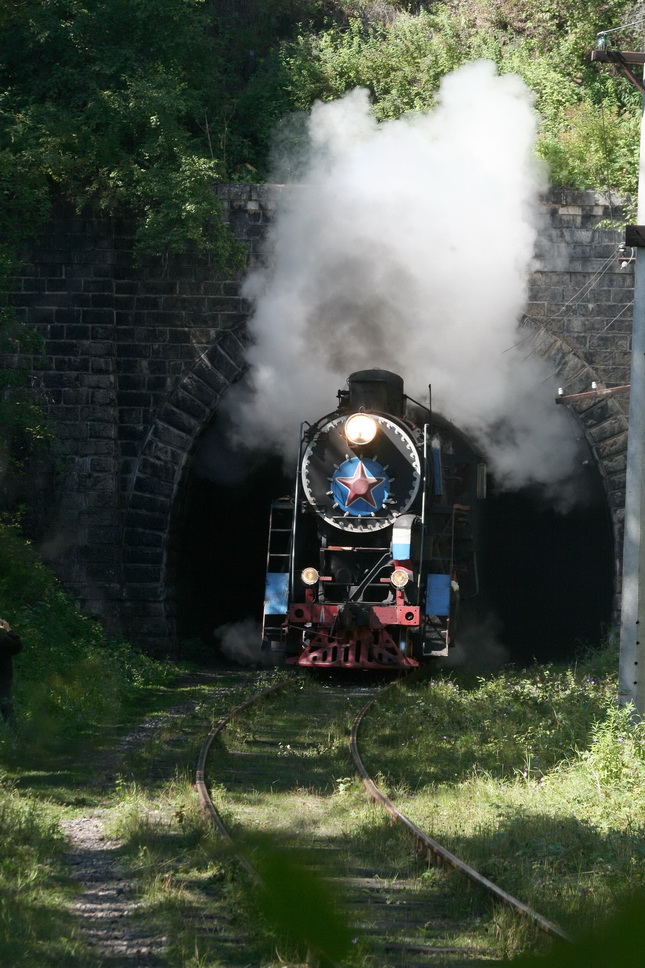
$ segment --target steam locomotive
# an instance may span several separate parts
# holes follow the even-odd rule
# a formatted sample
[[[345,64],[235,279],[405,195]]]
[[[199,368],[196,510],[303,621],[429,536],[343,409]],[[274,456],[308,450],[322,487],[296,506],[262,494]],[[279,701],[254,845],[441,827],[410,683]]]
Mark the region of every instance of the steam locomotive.
[[[467,440],[455,427],[404,394],[403,379],[389,370],[371,369],[350,374],[346,389],[338,391],[338,407],[313,424],[303,424],[294,495],[271,504],[262,646],[284,655],[287,663],[310,667],[405,670],[447,653],[454,642],[461,602],[477,595],[476,506],[485,493],[486,468]]]

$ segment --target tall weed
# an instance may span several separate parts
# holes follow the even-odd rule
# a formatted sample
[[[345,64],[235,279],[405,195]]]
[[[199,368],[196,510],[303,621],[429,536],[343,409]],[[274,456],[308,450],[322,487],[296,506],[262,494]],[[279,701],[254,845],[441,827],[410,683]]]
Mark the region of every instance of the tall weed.
[[[573,668],[539,667],[524,671],[504,670],[487,678],[474,679],[463,673],[436,678],[423,686],[397,689],[381,709],[377,728],[364,734],[371,755],[380,768],[387,762],[386,784],[404,804],[404,809],[421,827],[514,895],[575,932],[592,927],[620,898],[645,887],[645,726],[634,719],[633,710],[616,707],[618,657],[615,642],[580,659]]]

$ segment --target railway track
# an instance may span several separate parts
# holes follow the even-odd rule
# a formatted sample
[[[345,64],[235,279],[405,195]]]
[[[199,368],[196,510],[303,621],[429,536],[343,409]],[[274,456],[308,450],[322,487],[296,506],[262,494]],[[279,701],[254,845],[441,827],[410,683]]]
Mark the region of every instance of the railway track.
[[[242,704],[221,719],[202,746],[197,771],[197,787],[205,809],[262,893],[284,894],[283,910],[273,904],[273,912],[294,942],[320,952],[329,943],[327,963],[338,964],[336,952],[342,948],[342,931],[350,928],[342,965],[420,968],[437,964],[458,968],[502,964],[497,940],[486,933],[488,892],[533,920],[547,933],[566,937],[562,931],[493,885],[420,831],[382,794],[362,764],[358,747],[359,725],[383,688],[330,685],[295,678],[283,689],[277,685]],[[327,939],[319,924],[323,914],[302,902],[308,889],[327,894],[313,906],[324,908],[330,897],[341,912],[337,938],[331,919]],[[389,816],[358,791],[350,773],[357,768],[373,801],[381,801]],[[473,888],[445,867],[455,868],[477,886]],[[428,867],[428,858],[445,868]],[[307,964],[317,961],[310,951]],[[419,849],[412,849],[410,834]]]

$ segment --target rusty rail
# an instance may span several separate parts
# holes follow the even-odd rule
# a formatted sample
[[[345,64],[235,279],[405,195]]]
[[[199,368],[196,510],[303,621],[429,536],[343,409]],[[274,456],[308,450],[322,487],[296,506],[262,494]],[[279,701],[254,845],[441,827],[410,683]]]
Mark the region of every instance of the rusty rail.
[[[387,796],[376,786],[364,767],[357,745],[358,732],[364,716],[379,696],[368,702],[359,713],[353,724],[350,741],[351,756],[369,794],[375,801],[380,803],[395,820],[403,825],[426,854],[427,858],[437,865],[451,865],[496,898],[512,908],[519,914],[533,920],[544,932],[573,944],[573,939],[559,926],[540,915],[528,906],[503,890],[431,838],[399,810]]]
[[[229,846],[241,865],[261,890],[266,890],[265,884],[257,871],[233,840],[212,801],[205,782],[205,764],[212,743],[230,721],[247,708],[269,695],[298,682],[297,676],[288,680],[275,684],[236,706],[228,713],[222,717],[209,733],[200,751],[197,763],[195,785],[203,809],[212,820],[218,832]],[[326,962],[331,968],[343,968],[338,963],[327,957]],[[316,965],[320,962],[315,955],[312,963]]]
[[[222,732],[228,723],[243,711],[261,699],[298,681],[296,677],[266,688],[249,699],[239,704],[222,717],[209,733],[201,748],[196,766],[195,785],[204,812],[209,816],[221,837],[225,840],[249,875],[255,880],[259,880],[259,876],[244,854],[236,846],[212,801],[205,782],[205,764],[212,743]]]

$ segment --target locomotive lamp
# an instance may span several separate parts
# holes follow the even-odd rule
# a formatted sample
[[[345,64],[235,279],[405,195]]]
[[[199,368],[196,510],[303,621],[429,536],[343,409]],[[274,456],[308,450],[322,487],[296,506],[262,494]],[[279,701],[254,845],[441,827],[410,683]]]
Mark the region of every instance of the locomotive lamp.
[[[399,568],[394,570],[390,578],[391,583],[397,588],[402,588],[406,586],[410,577],[409,573],[403,569]]]
[[[303,583],[310,586],[315,584],[318,581],[319,575],[318,571],[312,567],[306,567],[301,573],[301,579]]]
[[[377,423],[372,417],[364,413],[356,413],[347,419],[345,426],[345,434],[347,439],[353,444],[360,445],[370,443],[375,437],[377,430]]]

